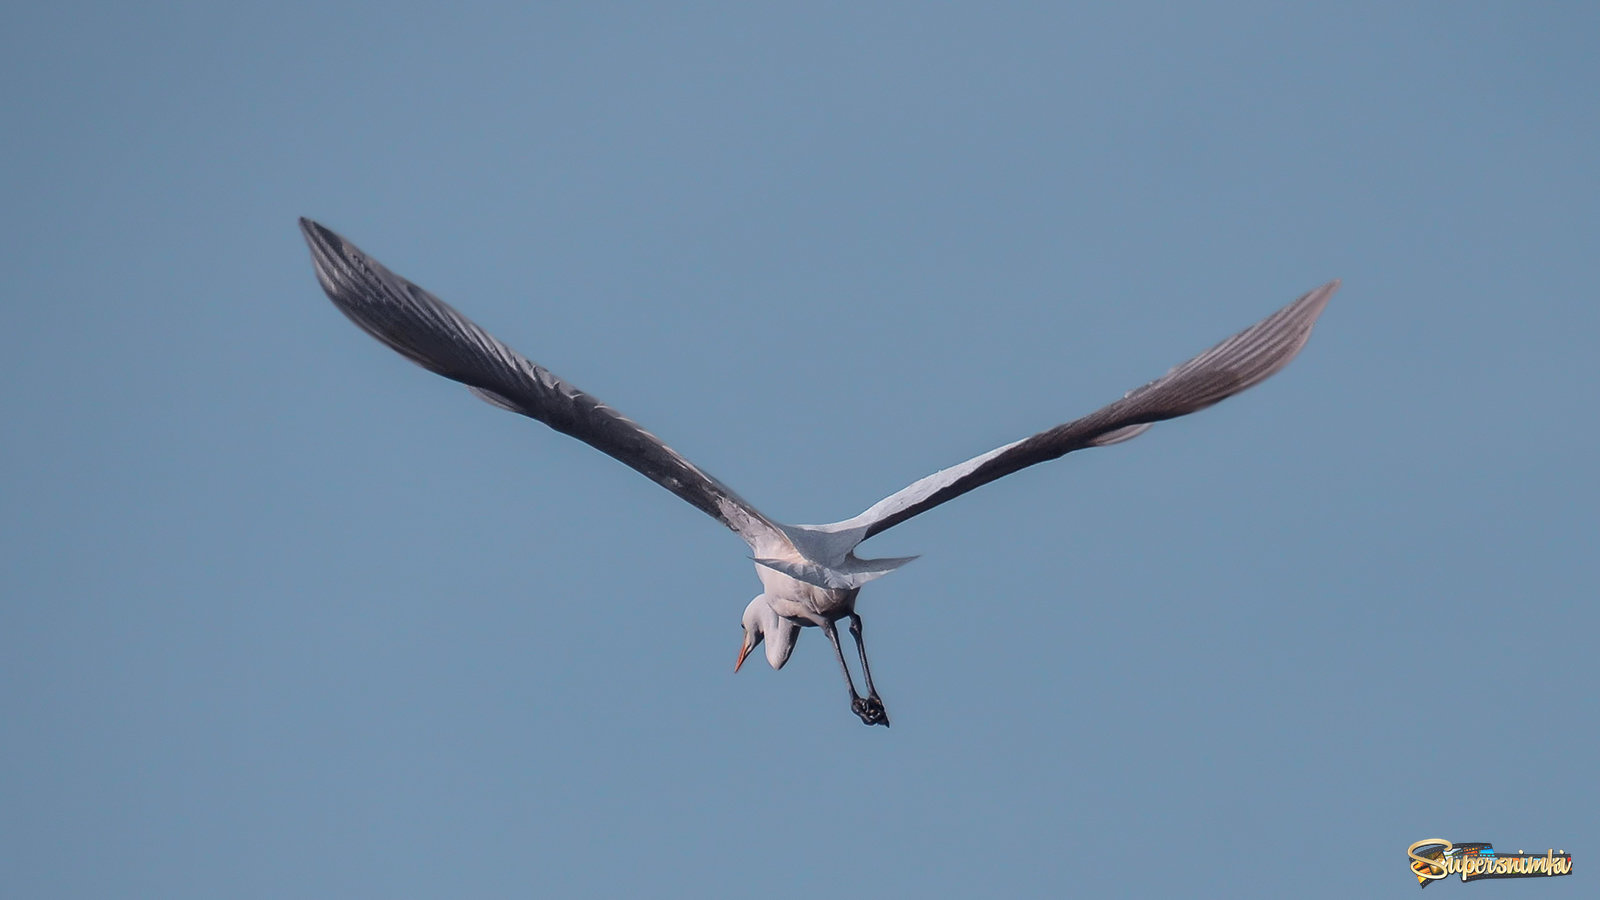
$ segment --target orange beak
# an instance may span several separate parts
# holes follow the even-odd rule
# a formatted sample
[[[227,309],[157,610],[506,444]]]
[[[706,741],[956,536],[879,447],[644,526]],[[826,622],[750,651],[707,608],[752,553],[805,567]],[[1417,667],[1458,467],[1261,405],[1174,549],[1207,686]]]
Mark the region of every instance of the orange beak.
[[[735,673],[737,673],[741,667],[751,649],[751,646],[747,638],[742,645],[736,662]]]

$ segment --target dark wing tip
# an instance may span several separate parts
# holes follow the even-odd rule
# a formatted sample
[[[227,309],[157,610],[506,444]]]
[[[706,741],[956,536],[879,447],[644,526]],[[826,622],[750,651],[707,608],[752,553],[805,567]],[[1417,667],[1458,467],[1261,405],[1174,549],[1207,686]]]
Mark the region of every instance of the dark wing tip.
[[[1340,281],[1335,279],[1303,295],[1280,310],[1198,358],[1197,362],[1215,354],[1217,358],[1208,365],[1196,366],[1201,370],[1214,368],[1238,379],[1238,383],[1226,393],[1234,393],[1259,383],[1286,367],[1298,354],[1309,340],[1313,328],[1332,296],[1340,286]]]
[[[1225,396],[1257,384],[1284,368],[1294,359],[1309,340],[1313,328],[1341,281],[1335,279],[1305,294],[1255,325],[1250,327],[1179,368],[1192,370],[1197,374],[1208,371],[1238,380]]]
[[[1333,295],[1342,285],[1342,279],[1336,278],[1311,291],[1292,304],[1290,308],[1297,310],[1297,318],[1301,318],[1308,326],[1316,321]]]
[[[1304,295],[1267,320],[1252,329],[1267,332],[1282,331],[1290,335],[1290,345],[1261,377],[1265,378],[1284,367],[1293,359],[1309,340],[1311,332],[1334,293],[1340,288],[1342,281],[1336,278]]]
[[[1315,324],[1340,283],[1337,279],[1307,293],[1252,326],[1169,371],[1165,376],[1128,394],[1117,419],[1132,413],[1132,422],[1151,422],[1193,413],[1258,384],[1287,366],[1307,343]]]
[[[333,277],[342,264],[348,264],[347,242],[338,234],[310,219],[301,216],[299,223],[302,234],[310,250],[316,275],[331,299],[338,303],[337,295],[340,290],[339,280]]]
[[[469,321],[434,296],[383,266],[341,235],[303,216],[298,222],[310,251],[316,278],[335,307],[361,329],[415,363],[437,373],[472,386],[482,386],[483,363],[477,360],[494,341]]]
[[[314,245],[320,243],[329,243],[338,240],[338,236],[329,229],[306,217],[299,217],[298,222],[302,234],[308,242]]]

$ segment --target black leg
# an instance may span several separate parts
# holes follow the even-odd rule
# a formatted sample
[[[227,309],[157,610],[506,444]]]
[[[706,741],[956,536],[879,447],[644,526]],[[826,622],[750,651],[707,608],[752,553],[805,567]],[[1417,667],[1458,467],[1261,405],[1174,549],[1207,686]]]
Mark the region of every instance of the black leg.
[[[833,623],[829,622],[822,626],[834,649],[848,686],[851,697],[851,709],[866,725],[881,724],[888,725],[881,702],[871,698],[863,698],[857,693],[837,636],[837,632]]]
[[[844,659],[835,626],[830,622],[822,626],[835,651],[849,689],[853,703],[861,699],[854,686],[852,676]]]
[[[876,697],[877,693],[874,686],[862,636],[863,632],[861,619],[859,615],[851,612],[850,617],[851,622],[850,629],[851,634],[857,646],[869,697]]]
[[[864,703],[875,720],[867,724],[882,724],[886,726],[890,725],[885,709],[873,683],[862,634],[862,622],[860,616],[852,612],[850,616],[851,623],[850,627],[851,635],[857,646],[865,682],[868,689],[868,695]],[[863,721],[867,721],[867,717],[863,716]]]

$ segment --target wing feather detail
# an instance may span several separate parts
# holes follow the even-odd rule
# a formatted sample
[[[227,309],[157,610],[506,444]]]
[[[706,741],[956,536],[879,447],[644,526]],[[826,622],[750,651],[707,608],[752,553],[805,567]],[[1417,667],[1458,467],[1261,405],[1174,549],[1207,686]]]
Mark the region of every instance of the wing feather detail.
[[[976,488],[1027,467],[1058,458],[1076,450],[1119,443],[1136,437],[1155,423],[1196,412],[1262,382],[1286,366],[1307,342],[1315,323],[1340,283],[1336,280],[1306,294],[1261,321],[1091,414],[1004,446],[928,476],[887,497],[854,518],[822,526],[790,526],[790,536],[799,545],[817,545],[817,552],[839,557],[854,544]]]
[[[534,419],[583,442],[633,468],[739,534],[758,554],[776,555],[792,548],[780,529],[737,494],[626,417],[518,353],[434,295],[386,268],[336,233],[306,218],[299,221],[311,253],[317,278],[333,304],[362,330],[419,366],[463,384],[487,403]]]

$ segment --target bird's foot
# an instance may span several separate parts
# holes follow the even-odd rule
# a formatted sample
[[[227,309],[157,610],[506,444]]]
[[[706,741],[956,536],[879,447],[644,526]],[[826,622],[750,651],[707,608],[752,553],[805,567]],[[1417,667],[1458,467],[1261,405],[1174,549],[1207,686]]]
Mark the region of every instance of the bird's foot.
[[[884,705],[875,694],[866,698],[856,697],[851,704],[852,711],[867,725],[881,725],[888,727],[890,723]]]

